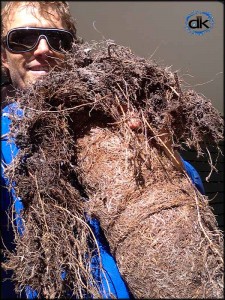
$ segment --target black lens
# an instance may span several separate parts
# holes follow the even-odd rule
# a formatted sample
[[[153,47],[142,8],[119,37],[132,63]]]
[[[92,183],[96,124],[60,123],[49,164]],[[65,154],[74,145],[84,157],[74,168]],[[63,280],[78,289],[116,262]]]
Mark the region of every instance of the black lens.
[[[55,31],[57,30],[50,32],[46,32],[46,35],[49,43],[51,47],[57,51],[59,51],[63,50],[67,51],[71,50],[72,46],[73,38],[71,34],[67,32],[63,31]]]
[[[8,43],[9,47],[11,50],[20,52],[21,51],[27,51],[33,47],[37,41],[39,34],[37,31],[24,29],[16,29],[18,30],[11,31],[8,37]]]

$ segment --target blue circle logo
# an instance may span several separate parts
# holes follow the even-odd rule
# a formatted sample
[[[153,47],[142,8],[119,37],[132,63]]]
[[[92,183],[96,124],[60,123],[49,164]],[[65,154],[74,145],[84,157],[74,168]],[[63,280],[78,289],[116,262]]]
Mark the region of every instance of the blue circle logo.
[[[192,34],[198,35],[202,35],[208,32],[213,28],[214,24],[214,20],[212,14],[208,12],[196,11],[191,12],[186,18],[185,23],[185,27],[188,32]]]

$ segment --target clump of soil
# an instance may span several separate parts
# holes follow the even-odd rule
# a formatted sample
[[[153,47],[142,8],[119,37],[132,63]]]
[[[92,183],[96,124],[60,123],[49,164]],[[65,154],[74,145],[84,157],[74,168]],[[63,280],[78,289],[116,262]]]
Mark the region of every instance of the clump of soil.
[[[75,45],[72,52],[66,54],[66,68],[55,70],[29,89],[17,92],[16,102],[23,111],[23,117],[13,119],[11,133],[21,151],[13,164],[6,173],[16,185],[16,191],[26,205],[23,214],[25,230],[22,239],[16,232],[16,252],[8,254],[7,269],[13,269],[18,290],[29,285],[47,298],[59,298],[68,294],[69,290],[77,297],[93,294],[95,298],[101,297],[100,284],[91,270],[91,261],[98,251],[94,236],[87,222],[87,215],[98,219],[105,234],[123,277],[135,298],[220,298],[223,294],[223,239],[216,222],[215,217],[209,206],[207,197],[200,194],[191,182],[185,171],[175,168],[174,151],[186,145],[195,148],[199,154],[203,154],[204,143],[209,140],[217,146],[223,138],[223,119],[208,99],[190,90],[183,90],[177,74],[137,56],[128,49],[108,41],[98,43]],[[133,130],[129,122],[134,116],[140,125]],[[62,282],[61,273],[66,270],[66,280]]]

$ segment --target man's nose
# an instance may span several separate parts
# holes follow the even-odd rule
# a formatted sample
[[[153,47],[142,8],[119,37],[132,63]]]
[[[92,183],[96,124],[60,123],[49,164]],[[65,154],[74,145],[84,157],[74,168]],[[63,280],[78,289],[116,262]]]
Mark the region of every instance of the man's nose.
[[[41,37],[34,51],[34,55],[38,55],[37,56],[41,55],[45,55],[49,53],[50,51],[51,53],[51,50],[47,42],[46,38],[42,37]]]

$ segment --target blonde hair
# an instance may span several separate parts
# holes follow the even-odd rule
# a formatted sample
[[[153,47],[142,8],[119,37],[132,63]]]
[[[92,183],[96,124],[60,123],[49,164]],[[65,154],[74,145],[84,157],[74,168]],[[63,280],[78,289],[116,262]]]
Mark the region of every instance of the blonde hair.
[[[31,13],[35,15],[35,8],[38,8],[38,13],[45,18],[50,21],[52,21],[52,13],[49,11],[51,10],[55,12],[54,16],[57,15],[61,18],[62,23],[65,29],[71,32],[75,40],[77,40],[75,23],[75,19],[72,16],[70,10],[69,5],[67,1],[16,1],[11,1],[6,4],[2,10],[1,15],[1,40],[7,34],[6,28],[12,14],[17,11],[17,8],[21,6],[26,6],[33,9]],[[2,66],[2,73],[4,77],[10,78],[9,70]],[[1,44],[2,48],[3,46],[2,40]]]
[[[53,15],[49,12],[49,8],[56,12],[56,14],[60,17],[65,28],[73,34],[74,38],[76,38],[76,32],[75,21],[70,12],[69,5],[67,1],[13,1],[9,1],[2,10],[1,15],[1,32],[2,36],[6,34],[6,25],[9,20],[12,13],[16,11],[16,9],[20,6],[25,6],[33,8],[38,8],[38,13],[42,16],[46,18],[47,20],[51,20]]]

